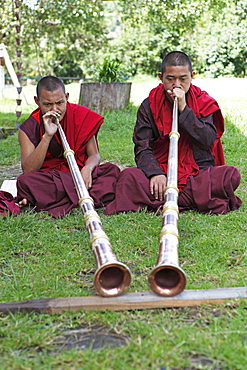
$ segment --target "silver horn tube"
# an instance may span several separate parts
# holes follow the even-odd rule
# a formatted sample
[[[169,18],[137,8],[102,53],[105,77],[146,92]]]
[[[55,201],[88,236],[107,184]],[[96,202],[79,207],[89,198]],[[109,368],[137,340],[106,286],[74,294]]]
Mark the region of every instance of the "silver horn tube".
[[[90,244],[96,258],[97,270],[94,279],[94,286],[98,293],[102,296],[108,297],[121,295],[129,286],[131,282],[131,275],[128,267],[118,261],[111,247],[109,239],[103,229],[101,221],[97,213],[94,208],[94,203],[92,198],[90,197],[75,159],[74,152],[70,148],[63,130],[59,122],[58,116],[56,117],[56,121],[64,150],[64,156],[68,163],[75,187],[78,195],[79,201],[78,203],[82,211],[84,218],[84,222],[90,237]]]
[[[149,275],[148,282],[151,289],[157,294],[167,297],[174,296],[180,293],[185,289],[186,283],[186,278],[183,270],[179,267],[178,258],[178,250],[179,238],[177,225],[178,215],[179,214],[177,202],[178,198],[177,178],[178,168],[178,142],[179,138],[178,125],[178,102],[176,97],[175,99],[173,109],[172,130],[169,135],[170,140],[167,175],[167,186],[164,191],[165,201],[162,212],[162,227],[159,239],[159,253],[156,265]]]

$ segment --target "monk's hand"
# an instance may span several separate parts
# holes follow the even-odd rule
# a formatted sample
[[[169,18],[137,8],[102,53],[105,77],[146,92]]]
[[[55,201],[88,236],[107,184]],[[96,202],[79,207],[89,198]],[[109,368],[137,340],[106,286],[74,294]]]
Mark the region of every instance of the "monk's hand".
[[[58,113],[54,111],[48,111],[42,116],[44,124],[45,129],[45,133],[49,136],[53,136],[56,132],[58,127],[56,123],[56,117],[59,117],[59,113]]]
[[[153,196],[154,194],[155,199],[158,200],[163,201],[164,199],[164,190],[167,184],[167,179],[165,175],[155,175],[157,176],[153,176],[150,180],[150,191]]]
[[[167,90],[167,92],[174,102],[175,97],[177,97],[178,101],[178,109],[180,113],[183,111],[186,105],[186,98],[185,91],[183,89],[179,88],[175,88],[172,90]]]
[[[87,189],[90,189],[92,186],[92,169],[88,166],[85,165],[81,170],[81,174],[84,182]]]

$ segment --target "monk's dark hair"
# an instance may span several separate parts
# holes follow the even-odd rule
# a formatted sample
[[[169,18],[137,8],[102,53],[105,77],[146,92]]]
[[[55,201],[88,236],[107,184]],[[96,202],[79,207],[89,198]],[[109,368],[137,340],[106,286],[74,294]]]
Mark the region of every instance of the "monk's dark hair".
[[[161,70],[162,74],[164,73],[167,66],[188,66],[190,72],[192,73],[192,64],[190,59],[186,53],[179,51],[173,51],[169,53],[163,58],[161,66]]]
[[[36,91],[37,93],[37,97],[39,97],[42,89],[52,92],[56,90],[61,87],[62,88],[64,93],[65,93],[65,87],[62,81],[58,78],[54,76],[49,76],[49,75],[40,79],[37,85]]]

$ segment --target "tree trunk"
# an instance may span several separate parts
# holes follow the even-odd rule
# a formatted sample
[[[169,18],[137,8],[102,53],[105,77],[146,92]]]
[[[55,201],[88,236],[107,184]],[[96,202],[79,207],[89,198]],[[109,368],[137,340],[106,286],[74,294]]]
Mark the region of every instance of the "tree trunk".
[[[108,82],[98,83],[91,82],[87,83],[82,83],[80,90],[79,104],[80,104],[89,108],[100,114],[104,113],[104,111],[110,111],[116,109],[122,109],[127,106],[130,98],[131,83],[112,82]]]

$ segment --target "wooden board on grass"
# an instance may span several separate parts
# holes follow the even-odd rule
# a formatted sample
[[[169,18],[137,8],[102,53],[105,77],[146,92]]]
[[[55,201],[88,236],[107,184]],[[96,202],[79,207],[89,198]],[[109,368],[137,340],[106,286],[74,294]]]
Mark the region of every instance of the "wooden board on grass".
[[[0,312],[8,313],[9,312],[32,312],[47,313],[51,314],[56,313],[60,313],[64,311],[77,311],[81,310],[94,311],[101,311],[110,310],[115,311],[139,309],[147,309],[175,307],[198,306],[204,304],[220,304],[226,301],[242,298],[247,299],[247,287],[234,287],[232,288],[202,289],[194,290],[186,290],[174,297],[162,297],[157,295],[151,291],[146,291],[127,293],[117,297],[102,297],[97,295],[82,297],[70,297],[48,298],[39,299],[5,303],[0,304]]]

